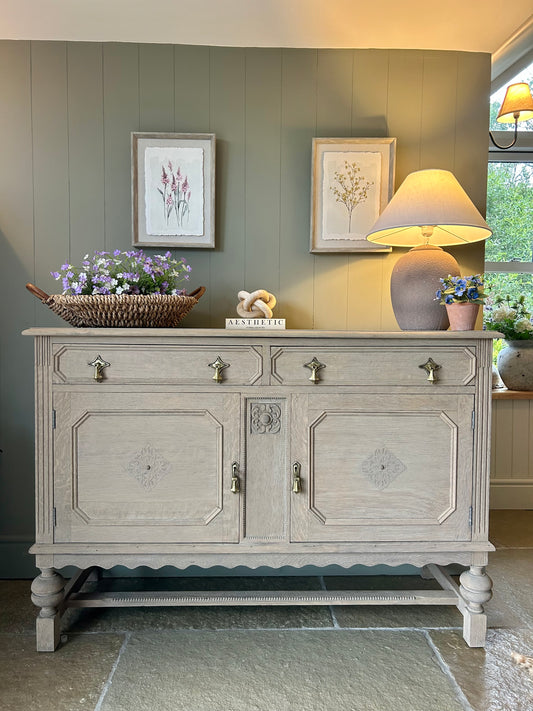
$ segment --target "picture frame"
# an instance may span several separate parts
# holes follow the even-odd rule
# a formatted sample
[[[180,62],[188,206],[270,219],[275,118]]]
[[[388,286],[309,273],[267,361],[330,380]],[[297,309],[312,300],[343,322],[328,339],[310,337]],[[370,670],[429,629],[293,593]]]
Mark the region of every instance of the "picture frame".
[[[392,197],[394,189],[396,138],[313,138],[312,148],[311,224],[310,253],[390,252],[392,248],[374,244],[366,240],[366,235]]]
[[[215,134],[132,132],[131,137],[132,206],[132,234],[133,246],[146,247],[215,248]]]

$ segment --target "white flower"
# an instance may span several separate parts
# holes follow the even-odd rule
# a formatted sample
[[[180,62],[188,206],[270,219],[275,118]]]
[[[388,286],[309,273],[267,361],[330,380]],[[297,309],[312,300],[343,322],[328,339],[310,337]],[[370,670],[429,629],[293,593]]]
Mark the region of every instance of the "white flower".
[[[121,294],[124,290],[122,286],[117,286],[115,292],[117,294]]]
[[[517,320],[514,326],[515,330],[520,333],[532,331],[533,329],[533,325],[530,320],[524,317]]]
[[[507,304],[503,304],[498,307],[492,312],[492,320],[495,322],[503,321],[506,319],[513,319],[516,315],[516,311]]]

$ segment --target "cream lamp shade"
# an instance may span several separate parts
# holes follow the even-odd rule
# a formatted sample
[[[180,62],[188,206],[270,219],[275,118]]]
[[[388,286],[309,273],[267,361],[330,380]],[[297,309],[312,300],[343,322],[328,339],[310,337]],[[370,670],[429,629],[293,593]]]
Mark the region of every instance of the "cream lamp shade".
[[[451,171],[436,169],[415,171],[407,177],[377,220],[367,237],[369,241],[389,246],[410,247],[426,243],[441,246],[460,245],[487,239],[492,233],[489,227]],[[422,227],[433,227],[430,235],[424,235]]]
[[[528,120],[533,118],[533,99],[529,85],[525,82],[508,85],[504,100],[502,104],[496,120],[501,123],[513,123]]]
[[[402,330],[446,330],[449,324],[445,307],[436,301],[435,294],[441,285],[439,280],[449,275],[458,276],[460,272],[457,261],[440,247],[467,244],[487,239],[492,233],[489,227],[451,171],[436,169],[427,169],[409,174],[366,236],[369,241],[393,247],[413,247],[410,251],[399,259],[392,271],[391,280],[391,300],[396,319]]]

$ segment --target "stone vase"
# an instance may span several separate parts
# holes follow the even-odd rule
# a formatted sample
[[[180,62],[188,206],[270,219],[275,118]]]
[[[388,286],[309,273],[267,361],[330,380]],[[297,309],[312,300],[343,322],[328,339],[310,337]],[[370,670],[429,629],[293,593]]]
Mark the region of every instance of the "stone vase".
[[[446,304],[446,309],[450,325],[450,330],[455,331],[461,331],[474,330],[477,317],[479,312],[480,304],[468,302],[456,302],[458,303]]]
[[[459,265],[454,257],[437,246],[424,244],[414,247],[397,260],[391,274],[390,291],[393,310],[398,324],[402,330],[446,330],[449,325],[446,309],[435,297],[435,292],[441,287],[440,278],[449,275],[460,275]]]
[[[533,391],[533,339],[524,340],[506,341],[507,347],[503,348],[498,355],[497,362],[498,371],[504,384],[509,390],[524,391]]]

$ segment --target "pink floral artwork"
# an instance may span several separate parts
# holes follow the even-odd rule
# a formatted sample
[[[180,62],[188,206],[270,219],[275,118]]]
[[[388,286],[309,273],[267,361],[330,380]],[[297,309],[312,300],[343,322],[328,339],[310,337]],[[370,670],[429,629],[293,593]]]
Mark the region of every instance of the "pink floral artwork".
[[[204,150],[199,147],[169,147],[154,146],[146,148],[144,157],[146,231],[147,235],[184,235],[201,236],[204,231]]]

